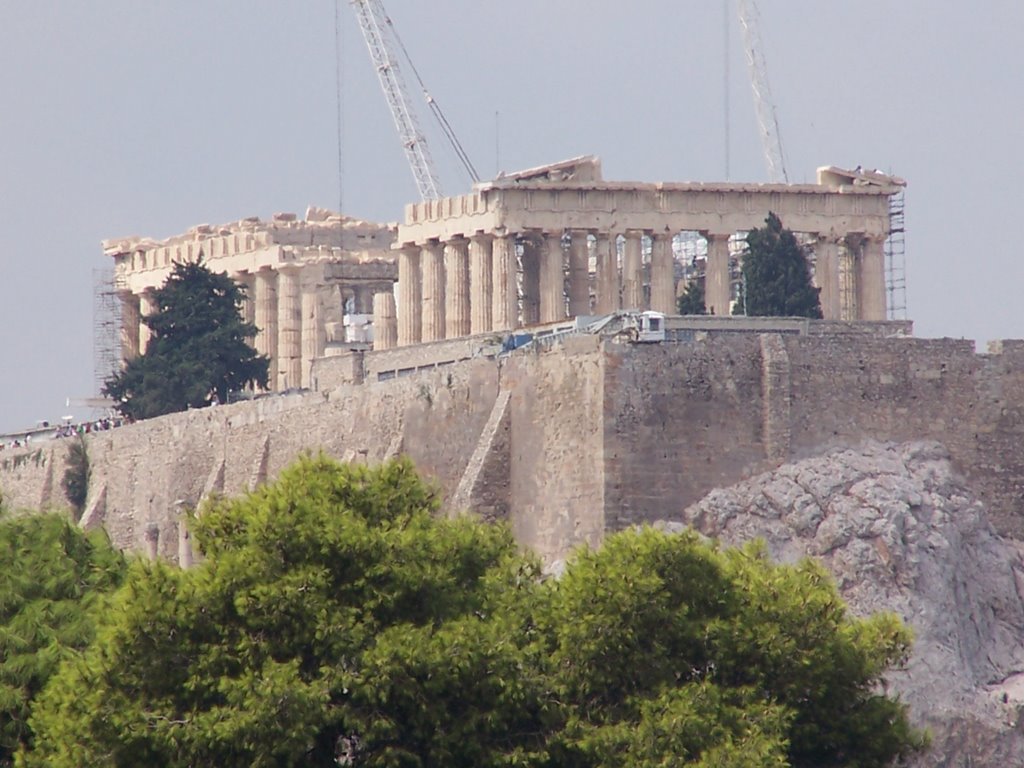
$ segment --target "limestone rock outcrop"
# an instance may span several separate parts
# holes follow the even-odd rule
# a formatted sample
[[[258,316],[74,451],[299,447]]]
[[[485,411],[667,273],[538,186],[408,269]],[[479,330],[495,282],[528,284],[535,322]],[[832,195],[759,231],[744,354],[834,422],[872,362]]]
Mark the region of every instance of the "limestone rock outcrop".
[[[729,546],[762,537],[774,557],[785,562],[815,556],[832,572],[853,613],[861,615],[883,610],[894,611],[913,627],[916,642],[906,669],[890,673],[887,686],[909,703],[914,721],[931,729],[934,749],[916,765],[940,768],[1024,765],[1024,560],[1020,543],[998,537],[987,520],[984,506],[957,474],[944,447],[931,441],[899,444],[871,444],[789,464],[730,488],[715,490],[683,512],[681,521]]]

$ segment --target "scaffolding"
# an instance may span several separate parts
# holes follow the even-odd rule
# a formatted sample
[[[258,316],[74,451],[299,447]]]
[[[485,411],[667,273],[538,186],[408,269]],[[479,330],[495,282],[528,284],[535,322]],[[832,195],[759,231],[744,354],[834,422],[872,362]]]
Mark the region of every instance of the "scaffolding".
[[[887,307],[887,316],[889,320],[906,320],[905,236],[905,216],[904,189],[900,190],[889,197],[889,234],[885,242],[885,256]]]
[[[121,338],[121,304],[117,291],[113,267],[95,268],[93,272],[93,323],[94,391],[98,394],[106,381],[114,374],[120,371],[122,361]]]

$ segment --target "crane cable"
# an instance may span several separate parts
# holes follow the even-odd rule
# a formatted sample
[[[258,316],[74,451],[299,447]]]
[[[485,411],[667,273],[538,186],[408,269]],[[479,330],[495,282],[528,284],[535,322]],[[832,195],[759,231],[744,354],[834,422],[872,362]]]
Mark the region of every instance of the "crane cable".
[[[440,107],[427,88],[408,52],[390,17],[385,10],[385,21],[416,79],[435,118],[470,178],[473,183],[478,183],[480,178],[468,155],[459,141],[452,127]],[[383,3],[379,4],[383,9]]]
[[[341,16],[339,7],[341,0],[335,0],[334,7],[336,75],[336,112],[337,132],[338,214],[344,218],[344,182],[343,139],[344,126],[343,117],[344,109],[342,79],[343,74],[342,59],[343,52],[342,42]]]

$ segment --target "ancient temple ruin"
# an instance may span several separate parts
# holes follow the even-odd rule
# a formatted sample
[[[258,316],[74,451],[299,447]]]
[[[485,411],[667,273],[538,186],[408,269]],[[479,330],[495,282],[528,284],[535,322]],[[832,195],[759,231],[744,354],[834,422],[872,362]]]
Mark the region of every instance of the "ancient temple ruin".
[[[224,272],[246,288],[245,318],[260,329],[254,341],[257,351],[270,357],[269,388],[277,390],[309,386],[312,360],[323,356],[332,343],[346,341],[345,319],[372,318],[374,293],[392,294],[398,270],[392,249],[394,227],[359,220],[311,207],[303,220],[290,213],[275,214],[269,222],[255,217],[221,226],[200,225],[183,234],[159,241],[135,237],[113,239],[102,242],[105,253],[114,259],[114,287],[120,300],[122,359],[127,360],[145,351],[150,330],[140,319],[152,311],[152,291],[165,283],[174,262],[193,262],[201,256],[213,271]],[[348,337],[359,335],[358,329],[349,328]]]
[[[115,286],[121,301],[122,359],[144,352],[149,333],[141,318],[151,311],[151,291],[164,282],[174,261],[202,258],[246,287],[245,317],[259,328],[255,348],[270,357],[270,388],[278,390],[310,386],[312,361],[357,338],[379,350],[552,323],[579,316],[603,315],[620,310],[648,310],[675,315],[678,295],[690,280],[703,280],[707,313],[728,317],[741,291],[738,266],[745,235],[773,212],[806,244],[825,320],[887,321],[886,240],[892,229],[891,202],[904,188],[904,180],[875,171],[820,167],[816,184],[768,184],[604,181],[597,157],[585,156],[480,182],[468,194],[411,204],[397,229],[311,207],[303,221],[293,214],[277,214],[268,223],[255,217],[220,227],[202,225],[163,241],[129,238],[104,241],[105,252],[115,260]],[[362,323],[359,333],[345,321]]]
[[[751,229],[762,226],[769,212],[773,212],[809,246],[825,320],[887,320],[887,306],[884,243],[890,231],[890,199],[906,185],[901,179],[872,171],[819,168],[817,184],[652,183],[604,181],[598,158],[588,156],[505,176],[475,186],[469,194],[408,205],[397,233],[398,287],[396,332],[380,333],[378,348],[410,344],[561,321],[568,317],[609,313],[623,308],[676,313],[677,292],[687,278],[679,243],[685,233],[698,240],[708,313],[729,315],[737,293],[736,257],[729,249]],[[377,325],[389,323],[392,311],[387,305]]]

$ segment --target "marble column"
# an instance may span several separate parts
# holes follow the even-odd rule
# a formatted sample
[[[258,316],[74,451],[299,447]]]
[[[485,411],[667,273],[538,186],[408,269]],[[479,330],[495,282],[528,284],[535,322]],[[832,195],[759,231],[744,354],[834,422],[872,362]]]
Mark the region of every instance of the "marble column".
[[[445,338],[456,338],[469,335],[471,329],[469,260],[467,239],[456,238],[446,242],[444,246],[444,254],[446,281],[445,293],[446,307],[446,323]]]
[[[145,353],[152,334],[150,328],[142,320],[152,314],[156,308],[155,300],[151,289],[147,289],[139,294],[138,351],[140,355]]]
[[[672,252],[672,234],[659,232],[652,235],[651,274],[651,308],[655,311],[667,314],[677,314],[678,308],[676,297],[673,253]]]
[[[128,291],[118,291],[118,296],[121,303],[121,327],[120,331],[121,359],[125,364],[139,355],[140,327],[141,323],[140,314],[140,301],[138,296]]]
[[[278,333],[277,272],[265,267],[255,274],[254,293],[254,321],[258,329],[255,341],[255,347],[257,352],[268,357],[270,362],[268,369],[268,389],[274,389],[277,381],[278,361]]]
[[[422,288],[420,266],[420,250],[413,246],[402,247],[399,253],[398,268],[397,346],[416,344],[421,341],[422,303]]]
[[[301,365],[301,387],[312,387],[312,364],[315,359],[324,356],[326,341],[325,331],[321,316],[320,298],[318,288],[315,284],[302,286],[301,299],[301,314],[302,318],[301,335],[302,354]]]
[[[731,278],[729,264],[729,239],[731,234],[710,233],[705,235],[707,242],[707,262],[705,282],[705,305],[707,313],[722,316],[729,316],[731,312]]]
[[[471,316],[470,325],[470,333],[477,334],[492,331],[493,293],[492,237],[488,235],[478,235],[471,238],[469,243],[470,287],[471,294],[470,307]]]
[[[372,287],[368,285],[357,285],[353,287],[354,303],[354,311],[358,314],[370,314],[373,312],[374,300],[374,291]]]
[[[427,342],[445,339],[445,272],[442,247],[435,241],[421,247],[422,289],[422,341]]]
[[[234,276],[234,280],[244,291],[244,297],[241,304],[241,317],[244,322],[251,323],[255,323],[255,306],[254,285],[255,279],[252,274],[243,272]]]
[[[814,245],[815,261],[814,283],[820,290],[819,297],[824,320],[842,320],[842,307],[840,283],[839,254],[839,243],[833,238],[823,235],[819,235]]]
[[[884,239],[880,237],[869,237],[864,239],[860,251],[860,257],[857,263],[858,311],[858,319],[869,321],[887,321],[887,304],[884,245]]]
[[[373,300],[373,310],[374,319],[373,324],[374,340],[373,347],[374,351],[391,349],[397,346],[398,334],[398,328],[395,315],[396,311],[394,294],[390,291],[375,293]]]
[[[642,232],[637,230],[627,230],[625,234],[623,257],[622,280],[622,308],[630,310],[644,310],[643,281],[642,243]]]
[[[499,235],[494,238],[492,248],[492,256],[493,278],[492,283],[493,295],[492,318],[492,330],[501,331],[514,330],[517,326],[517,297],[515,235]]]
[[[565,318],[565,306],[564,287],[565,281],[564,258],[562,243],[562,231],[545,233],[541,244],[540,265],[540,323],[548,323],[559,322]]]
[[[525,327],[538,324],[540,320],[540,269],[541,247],[538,236],[535,234],[523,239],[522,270],[522,322]]]
[[[300,276],[298,267],[290,265],[278,268],[278,376],[277,387],[278,391],[301,386],[302,378],[302,354],[301,341],[302,319],[299,282]]]
[[[584,230],[575,230],[570,232],[569,267],[569,313],[571,317],[590,315],[589,256],[589,249],[588,232]]]
[[[597,289],[597,305],[595,309],[597,314],[608,314],[620,309],[620,286],[618,266],[617,241],[616,235],[600,232],[597,234],[596,251]]]

